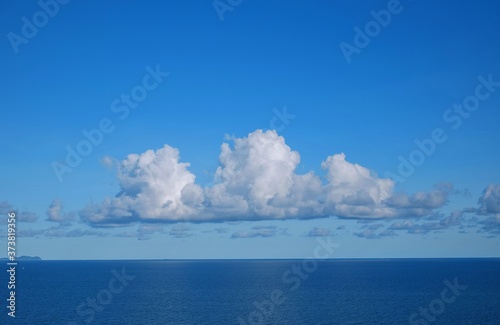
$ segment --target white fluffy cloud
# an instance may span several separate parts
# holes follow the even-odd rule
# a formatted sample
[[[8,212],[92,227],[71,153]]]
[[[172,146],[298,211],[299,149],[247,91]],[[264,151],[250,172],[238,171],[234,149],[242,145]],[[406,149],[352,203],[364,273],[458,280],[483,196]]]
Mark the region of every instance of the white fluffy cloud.
[[[131,154],[119,164],[117,176],[121,190],[114,199],[107,198],[100,204],[93,204],[86,207],[81,213],[82,217],[92,223],[121,223],[140,219],[181,221],[197,214],[197,207],[203,200],[203,190],[195,183],[195,175],[188,171],[189,163],[179,163],[179,153],[177,149],[166,145],[157,151],[149,150],[141,154]]]
[[[206,199],[215,215],[231,218],[276,219],[280,219],[292,217],[307,217],[319,213],[316,200],[321,192],[321,180],[312,173],[301,175],[295,174],[295,170],[300,161],[300,155],[285,144],[285,139],[273,131],[264,132],[258,129],[245,138],[234,139],[234,149],[227,142],[222,145],[219,159],[221,164],[215,175],[217,182],[213,187],[205,189]]]
[[[366,168],[346,161],[344,153],[342,153],[330,156],[322,163],[322,167],[328,171],[327,176],[328,183],[325,187],[326,200],[331,213],[343,217],[393,217],[396,213],[391,209],[386,207],[384,201],[391,197],[394,186],[393,180],[379,178]]]
[[[102,203],[89,205],[80,212],[82,219],[93,225],[110,226],[136,221],[157,221],[168,222],[191,221],[195,222],[300,218],[314,218],[332,216],[347,218],[391,218],[403,216],[421,216],[429,214],[446,203],[448,191],[440,189],[427,193],[417,193],[412,196],[393,193],[394,183],[391,179],[380,178],[365,167],[349,162],[343,153],[330,156],[320,165],[327,171],[324,180],[313,173],[297,174],[296,169],[300,161],[300,155],[286,144],[284,138],[273,131],[257,130],[246,137],[232,139],[231,143],[223,143],[219,157],[220,165],[215,174],[215,185],[203,188],[195,183],[195,175],[188,170],[189,164],[180,162],[179,151],[167,145],[157,151],[149,150],[141,154],[131,154],[117,166],[117,175],[121,189],[115,198],[106,198]]]

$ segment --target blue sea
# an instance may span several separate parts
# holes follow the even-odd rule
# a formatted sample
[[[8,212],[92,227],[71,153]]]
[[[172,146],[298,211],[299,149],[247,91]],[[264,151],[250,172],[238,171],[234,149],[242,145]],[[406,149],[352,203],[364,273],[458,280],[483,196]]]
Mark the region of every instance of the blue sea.
[[[332,324],[500,324],[500,259],[350,259],[346,260],[222,260],[88,261],[18,261],[16,272],[16,318],[7,317],[8,273],[3,271],[0,276],[0,282],[3,305],[0,324],[26,324],[33,325],[56,324],[72,325],[79,324],[296,324],[328,325]]]

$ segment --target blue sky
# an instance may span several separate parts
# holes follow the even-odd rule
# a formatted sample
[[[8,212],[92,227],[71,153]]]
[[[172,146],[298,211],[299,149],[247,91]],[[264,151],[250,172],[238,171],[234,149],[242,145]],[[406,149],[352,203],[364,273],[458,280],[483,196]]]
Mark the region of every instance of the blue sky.
[[[8,211],[18,211],[18,255],[37,255],[49,259],[154,258],[297,258],[310,256],[318,238],[329,238],[340,245],[336,257],[420,257],[499,256],[500,220],[500,80],[499,5],[496,1],[468,2],[453,5],[428,1],[367,1],[359,3],[344,1],[211,1],[56,2],[43,0],[39,3],[4,2],[0,11],[2,79],[1,173],[0,200],[1,223],[5,225]],[[68,151],[83,152],[81,159],[68,157]],[[91,143],[83,133],[92,133]],[[6,245],[6,237],[0,237],[0,244]]]

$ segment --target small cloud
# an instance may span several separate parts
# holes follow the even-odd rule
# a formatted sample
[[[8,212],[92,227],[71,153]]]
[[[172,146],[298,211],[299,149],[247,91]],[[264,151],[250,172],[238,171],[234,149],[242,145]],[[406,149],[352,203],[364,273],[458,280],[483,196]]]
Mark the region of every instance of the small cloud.
[[[366,231],[358,232],[353,233],[353,235],[361,238],[372,239],[378,239],[379,237],[374,230],[364,230]]]
[[[48,208],[46,212],[46,214],[48,218],[47,220],[53,222],[58,222],[62,225],[68,225],[72,223],[72,222],[75,218],[75,213],[71,212],[70,213],[66,213],[63,211],[63,207],[62,202],[58,199],[54,199],[50,206]]]
[[[332,233],[330,229],[318,227],[314,227],[313,229],[308,232],[306,236],[309,237],[319,237],[328,236]]]
[[[35,213],[27,211],[19,211],[9,203],[7,201],[3,201],[1,202],[0,203],[0,224],[6,224],[7,222],[7,217],[9,213],[14,212],[16,213],[16,219],[19,223],[20,222],[32,223],[38,220],[38,215]]]
[[[382,237],[389,237],[398,236],[394,231],[389,229],[386,229],[377,236]]]
[[[104,167],[111,168],[113,167],[114,163],[115,162],[113,158],[109,156],[105,156],[101,158],[100,162]]]
[[[114,235],[114,237],[116,237],[131,238],[138,237],[138,233],[135,231],[130,231],[126,232],[121,232],[117,234]]]
[[[38,215],[32,212],[24,211],[23,211],[18,214],[18,221],[21,222],[32,223],[38,220]]]
[[[357,232],[352,235],[362,238],[371,239],[379,239],[383,237],[393,237],[398,235],[391,229],[386,229],[380,233],[376,233],[378,228],[374,228],[372,229],[367,229],[361,232]]]
[[[65,237],[76,237],[91,236],[95,236],[102,237],[107,236],[107,234],[99,231],[91,230],[87,229],[87,230],[78,229],[74,229],[69,231],[68,230],[65,234]]]
[[[153,234],[158,233],[165,233],[164,226],[160,224],[141,224],[138,228],[137,232],[137,236],[139,240],[147,240],[151,239]]]
[[[169,231],[169,235],[174,237],[177,238],[184,238],[191,237],[193,234],[189,232],[191,229],[190,227],[185,224],[177,224],[172,227],[173,228]]]
[[[462,224],[462,220],[463,212],[458,210],[454,210],[449,216],[445,218],[440,221],[440,224],[444,226],[458,226]]]
[[[376,230],[380,228],[384,227],[384,225],[379,223],[377,224],[373,224],[374,223],[370,224],[366,224],[360,228],[363,229]]]
[[[476,216],[466,220],[466,227],[471,228],[477,225],[481,227],[476,233],[485,233],[489,234],[486,238],[496,238],[500,236],[500,184],[489,184],[483,191],[478,200],[478,208],[470,207],[462,210],[462,213],[475,213],[480,216],[487,216],[482,221]]]
[[[17,233],[17,236],[20,237],[35,237],[43,235],[45,233],[46,229],[36,229],[38,230],[30,229],[19,229]]]
[[[491,234],[492,235],[496,236],[500,236],[500,214],[497,214],[497,215],[489,217],[484,220],[483,220],[478,223],[482,226],[480,230],[482,232],[486,232]]]
[[[251,230],[247,231],[240,231],[236,232],[231,235],[231,238],[235,239],[238,238],[255,238],[260,237],[262,238],[273,237],[277,235],[278,231],[277,227],[273,226],[256,226],[251,228]]]
[[[47,229],[44,234],[46,238],[47,237],[65,237],[65,233],[63,229],[58,228],[54,228],[52,229]]]
[[[490,184],[483,192],[482,196],[479,198],[478,202],[480,206],[477,213],[484,214],[500,214],[500,184]]]

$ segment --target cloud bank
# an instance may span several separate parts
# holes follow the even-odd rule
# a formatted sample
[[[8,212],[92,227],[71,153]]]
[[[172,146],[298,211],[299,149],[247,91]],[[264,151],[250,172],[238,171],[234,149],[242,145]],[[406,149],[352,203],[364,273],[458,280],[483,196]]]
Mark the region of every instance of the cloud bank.
[[[131,154],[117,164],[117,177],[121,191],[113,198],[107,198],[99,203],[91,203],[79,212],[81,219],[92,226],[114,226],[137,222],[205,222],[257,220],[309,219],[333,216],[358,219],[375,219],[428,216],[447,203],[452,186],[440,186],[429,192],[420,192],[410,195],[403,193],[394,193],[395,184],[391,179],[379,177],[367,168],[348,161],[343,153],[329,156],[320,164],[325,173],[323,178],[311,172],[299,175],[296,171],[301,156],[285,143],[285,139],[274,131],[255,130],[246,137],[233,139],[222,144],[219,158],[220,164],[215,173],[213,186],[203,188],[195,182],[196,176],[189,171],[190,164],[180,161],[179,150],[168,145],[155,151],[149,150],[141,154]]]

